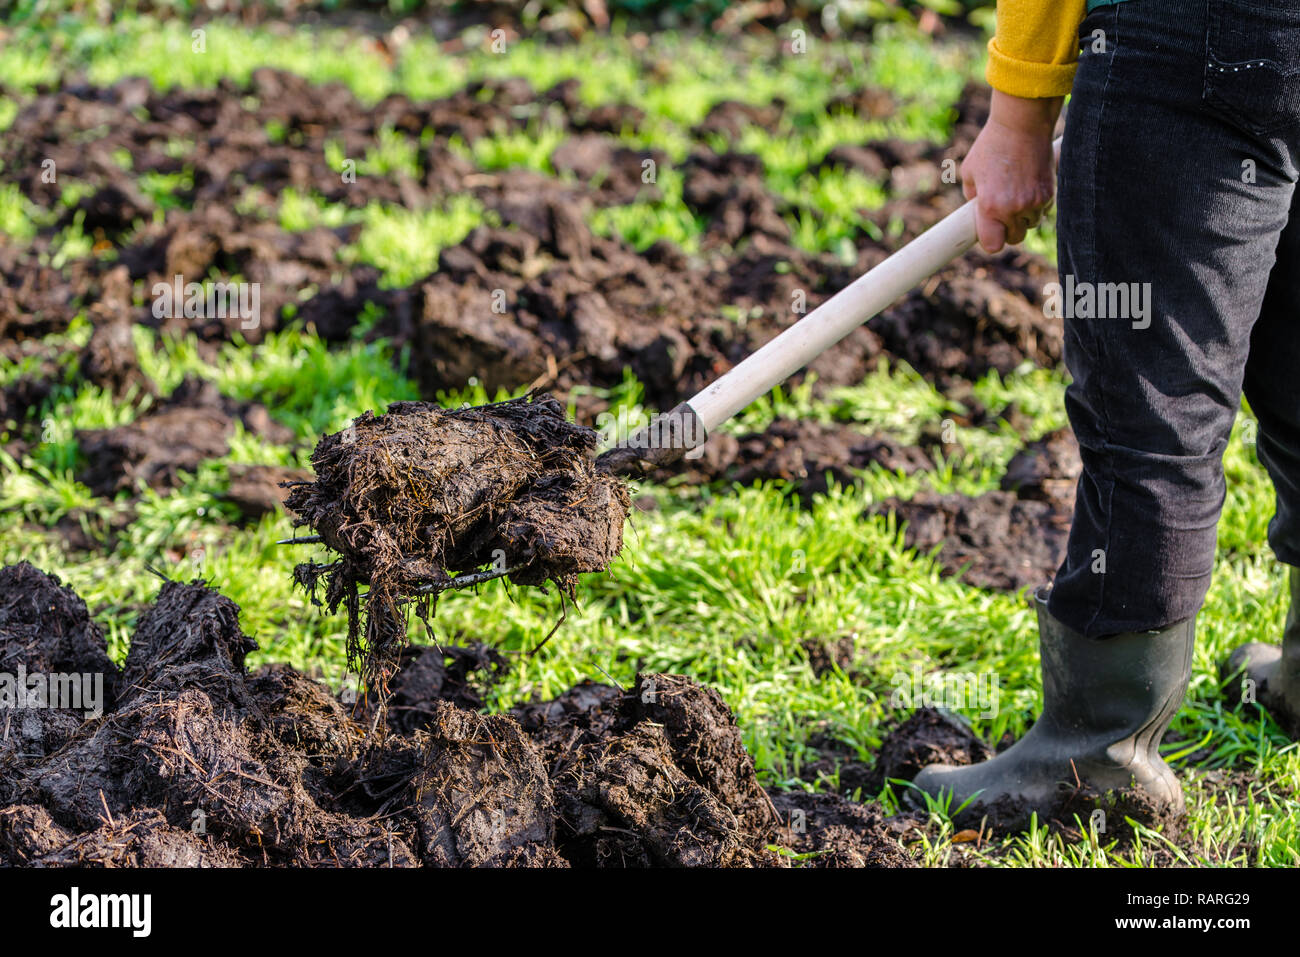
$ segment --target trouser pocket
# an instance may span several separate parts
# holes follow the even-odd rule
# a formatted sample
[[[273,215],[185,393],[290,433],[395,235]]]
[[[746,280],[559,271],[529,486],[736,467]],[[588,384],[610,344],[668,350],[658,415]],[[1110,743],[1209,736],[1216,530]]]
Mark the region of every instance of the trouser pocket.
[[[1300,0],[1208,0],[1203,100],[1241,128],[1260,134],[1274,133],[1296,125],[1300,118]]]

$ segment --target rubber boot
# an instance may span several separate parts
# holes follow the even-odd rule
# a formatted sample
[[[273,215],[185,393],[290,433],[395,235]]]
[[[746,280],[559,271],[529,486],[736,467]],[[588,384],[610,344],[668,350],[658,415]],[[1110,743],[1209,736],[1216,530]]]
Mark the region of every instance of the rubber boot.
[[[1047,814],[1060,799],[1058,784],[1075,785],[1076,780],[1101,790],[1142,787],[1161,809],[1180,815],[1185,807],[1181,784],[1157,751],[1161,738],[1182,702],[1191,675],[1195,618],[1155,631],[1089,639],[1074,632],[1048,614],[1045,588],[1035,596],[1039,627],[1044,706],[1041,716],[1021,740],[989,761],[966,767],[928,765],[913,781],[917,788],[933,796],[951,792],[953,812],[973,796],[976,804],[990,805],[1004,798],[1022,801],[1025,809]]]
[[[1240,672],[1254,683],[1255,698],[1293,738],[1300,738],[1300,568],[1291,567],[1289,573],[1291,604],[1280,646],[1255,642],[1249,643],[1235,650],[1229,659],[1225,672],[1226,677]]]

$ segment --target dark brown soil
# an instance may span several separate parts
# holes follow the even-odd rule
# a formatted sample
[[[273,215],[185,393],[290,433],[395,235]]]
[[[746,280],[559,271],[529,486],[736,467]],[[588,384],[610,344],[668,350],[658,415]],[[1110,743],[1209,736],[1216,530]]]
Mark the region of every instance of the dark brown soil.
[[[144,395],[153,390],[141,371],[132,333],[132,324],[126,318],[115,318],[95,326],[89,341],[79,359],[78,375],[85,381],[103,386],[114,396],[124,396],[133,389]]]
[[[1042,288],[1056,276],[1056,269],[1037,256],[1013,249],[992,257],[963,257],[911,292],[904,301],[867,324],[879,335],[885,349],[942,383],[958,378],[977,378],[991,368],[1008,375],[1027,360],[1038,366],[1056,366],[1062,359],[1063,341],[1060,327],[1044,317]]]
[[[775,836],[777,821],[758,782],[732,716],[714,692],[676,675],[640,675],[632,691],[622,696],[610,736],[545,752],[549,765],[559,769],[556,776],[561,838],[570,848],[575,865],[616,866],[770,866],[778,862],[762,842]]]
[[[1071,430],[1067,427],[1050,433],[1027,445],[1009,461],[1000,484],[1002,490],[1014,492],[1020,499],[1047,502],[1059,512],[1068,515],[1073,513],[1077,483],[1082,467],[1078,445]]]
[[[924,449],[906,444],[883,433],[867,435],[847,425],[818,423],[813,421],[777,419],[764,431],[738,437],[722,432],[711,437],[699,458],[652,473],[655,480],[671,483],[675,479],[693,484],[734,483],[749,485],[761,480],[779,480],[790,484],[806,505],[814,495],[826,492],[831,482],[850,486],[854,480],[853,470],[863,470],[875,463],[887,470],[909,474],[934,468],[935,463]]]
[[[805,639],[800,644],[808,658],[809,664],[815,676],[820,677],[837,668],[851,676],[854,672],[854,666],[859,657],[854,635],[846,635],[833,639]]]
[[[103,709],[112,708],[120,685],[119,672],[107,656],[104,636],[98,625],[91,621],[84,602],[61,582],[25,563],[0,569],[0,674],[17,677],[20,667],[30,674],[81,673],[102,675]],[[75,734],[85,719],[86,710],[34,708],[18,712],[0,708],[0,768],[23,764],[58,752]],[[16,782],[11,774],[0,774],[0,803],[8,803]]]
[[[51,361],[43,375],[22,375],[0,389],[0,430],[14,430],[17,434],[29,433],[33,430],[23,428],[30,414],[40,407],[50,396],[57,382],[57,373]],[[16,445],[10,452],[22,451]]]
[[[549,161],[556,173],[569,176],[592,187],[592,199],[599,203],[614,205],[639,201],[654,201],[662,198],[662,191],[652,182],[646,182],[647,160],[656,167],[668,163],[668,157],[661,151],[636,150],[620,145],[615,138],[597,133],[582,133],[569,138],[552,153]]]
[[[568,422],[557,400],[545,395],[450,411],[429,403],[395,402],[383,416],[365,413],[343,432],[323,437],[312,456],[316,480],[291,487],[287,501],[297,524],[311,527],[340,558],[331,564],[299,564],[296,578],[314,592],[317,579],[325,578],[325,602],[332,613],[343,603],[349,616],[349,656],[373,687],[382,687],[406,638],[406,609],[415,601],[419,614],[427,615],[429,602],[460,572],[492,567],[517,584],[541,586],[549,581],[571,597],[579,574],[604,571],[621,550],[623,525],[631,504],[622,482],[594,469],[595,431]],[[368,585],[363,608],[357,585]]]
[[[339,84],[315,86],[291,74],[260,68],[244,86],[226,82],[209,91],[154,91],[143,78],[124,79],[109,89],[75,84],[34,98],[20,112],[5,139],[6,162],[24,193],[41,208],[56,209],[61,186],[42,181],[43,161],[53,161],[60,175],[89,183],[95,191],[62,217],[60,228],[79,215],[86,233],[118,250],[119,267],[82,259],[59,271],[43,264],[52,236],[43,233],[31,244],[0,247],[0,334],[21,338],[61,331],[81,307],[106,305],[110,313],[157,326],[147,305],[106,284],[102,273],[118,269],[146,290],[181,273],[188,280],[201,280],[211,271],[261,283],[263,322],[249,330],[237,319],[163,320],[165,328],[196,333],[203,342],[227,341],[235,331],[254,342],[276,327],[287,304],[329,337],[345,336],[367,298],[388,305],[373,267],[340,268],[337,252],[356,229],[284,232],[249,209],[249,196],[278,195],[289,187],[357,208],[375,200],[420,208],[451,191],[462,191],[471,167],[446,147],[452,133],[467,141],[523,125],[525,118],[512,111],[541,112],[542,100],[527,86],[511,81],[474,84],[448,98],[417,105],[403,97],[390,97],[373,107],[364,106]],[[324,141],[338,139],[349,157],[362,158],[381,130],[392,129],[416,139],[428,127],[438,138],[418,150],[419,175],[363,176],[348,184],[325,162]],[[189,171],[194,185],[173,196],[179,205],[157,220],[152,202],[141,194],[135,178],[144,173],[174,174]],[[112,155],[122,149],[132,156],[132,170],[123,171]],[[269,136],[270,123],[286,131],[283,139]],[[303,289],[318,291],[300,302]]]
[[[1074,488],[1081,468],[1076,441],[1066,428],[1031,443],[1009,461],[1000,490],[973,497],[922,491],[909,500],[889,499],[870,509],[871,513],[893,513],[904,526],[904,544],[924,554],[939,548],[937,559],[945,571],[976,587],[1013,591],[1040,586],[1053,578],[1064,555],[1074,503]]]
[[[137,402],[152,393],[151,386],[141,372],[132,333],[132,326],[124,311],[118,308],[123,297],[129,297],[129,281],[125,269],[119,267],[104,275],[102,297],[86,313],[94,325],[90,340],[79,356],[63,356],[58,348],[36,339],[0,337],[0,355],[12,362],[37,360],[37,370],[18,377],[0,389],[0,432],[11,431],[13,435],[35,439],[39,424],[30,420],[61,384],[74,378],[103,388],[119,401],[129,398]],[[9,247],[0,242],[0,261],[4,258]],[[0,285],[0,302],[11,291]],[[14,446],[11,451],[22,451],[22,447]]]
[[[213,383],[193,378],[185,380],[166,400],[127,425],[76,433],[86,464],[77,477],[96,494],[110,497],[122,489],[134,489],[139,482],[158,490],[177,486],[181,472],[194,473],[205,460],[222,457],[229,452],[229,439],[238,420],[249,433],[280,445],[293,441],[293,432],[273,420],[261,404],[235,401],[220,395]]]
[[[451,645],[439,647],[406,647],[401,653],[398,672],[392,686],[392,694],[386,703],[385,719],[389,727],[402,733],[410,733],[421,727],[430,719],[432,701],[447,701],[459,707],[476,711],[484,708],[486,691],[507,666],[507,661],[494,649],[479,642],[467,646]]]
[[[921,708],[883,740],[876,764],[884,780],[897,779],[910,781],[925,766],[936,763],[963,765],[978,763],[993,756],[992,750],[965,726],[931,708]]]
[[[905,525],[904,544],[923,554],[941,546],[937,558],[944,570],[975,587],[1012,591],[1037,587],[1051,580],[1063,558],[1068,532],[1068,516],[1063,516],[1045,502],[1019,500],[1012,493],[997,491],[974,497],[922,491],[909,500],[887,499],[873,511],[891,512]]]
[[[235,505],[244,520],[254,521],[265,515],[282,511],[288,492],[287,486],[311,480],[312,475],[306,470],[280,466],[258,465],[232,465],[230,469],[230,482],[224,498]]]
[[[848,801],[834,794],[792,791],[774,796],[774,802],[785,823],[789,851],[801,856],[804,865],[819,868],[852,867],[879,867],[902,868],[919,866],[900,841],[913,829],[913,822],[906,817],[885,818],[878,806]]]

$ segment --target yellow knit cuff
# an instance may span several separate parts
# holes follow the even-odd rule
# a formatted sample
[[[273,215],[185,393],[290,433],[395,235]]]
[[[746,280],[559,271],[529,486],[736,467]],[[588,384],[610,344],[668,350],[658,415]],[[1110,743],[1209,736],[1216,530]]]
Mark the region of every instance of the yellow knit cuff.
[[[986,79],[993,88],[1010,95],[1026,98],[1044,98],[1062,96],[1070,93],[1077,63],[1047,63],[1016,59],[1008,56],[999,50],[994,36],[988,43],[989,58],[986,69]]]

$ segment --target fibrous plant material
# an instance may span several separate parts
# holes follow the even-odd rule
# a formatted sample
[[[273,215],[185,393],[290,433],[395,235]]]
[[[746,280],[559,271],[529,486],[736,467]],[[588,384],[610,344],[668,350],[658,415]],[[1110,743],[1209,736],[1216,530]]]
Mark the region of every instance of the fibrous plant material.
[[[621,481],[594,468],[597,432],[567,421],[560,403],[548,395],[532,395],[489,405],[449,410],[431,403],[398,402],[381,415],[366,412],[343,431],[322,437],[312,457],[316,481],[294,485],[285,501],[299,525],[309,525],[339,558],[330,564],[303,563],[295,571],[296,580],[313,591],[319,578],[325,579],[325,602],[331,613],[344,604],[349,618],[349,657],[367,682],[382,688],[406,637],[407,612],[412,606],[423,619],[440,592],[465,582],[455,575],[483,569],[507,575],[515,584],[539,586],[551,582],[571,598],[579,574],[605,570],[619,551],[630,499]]]

